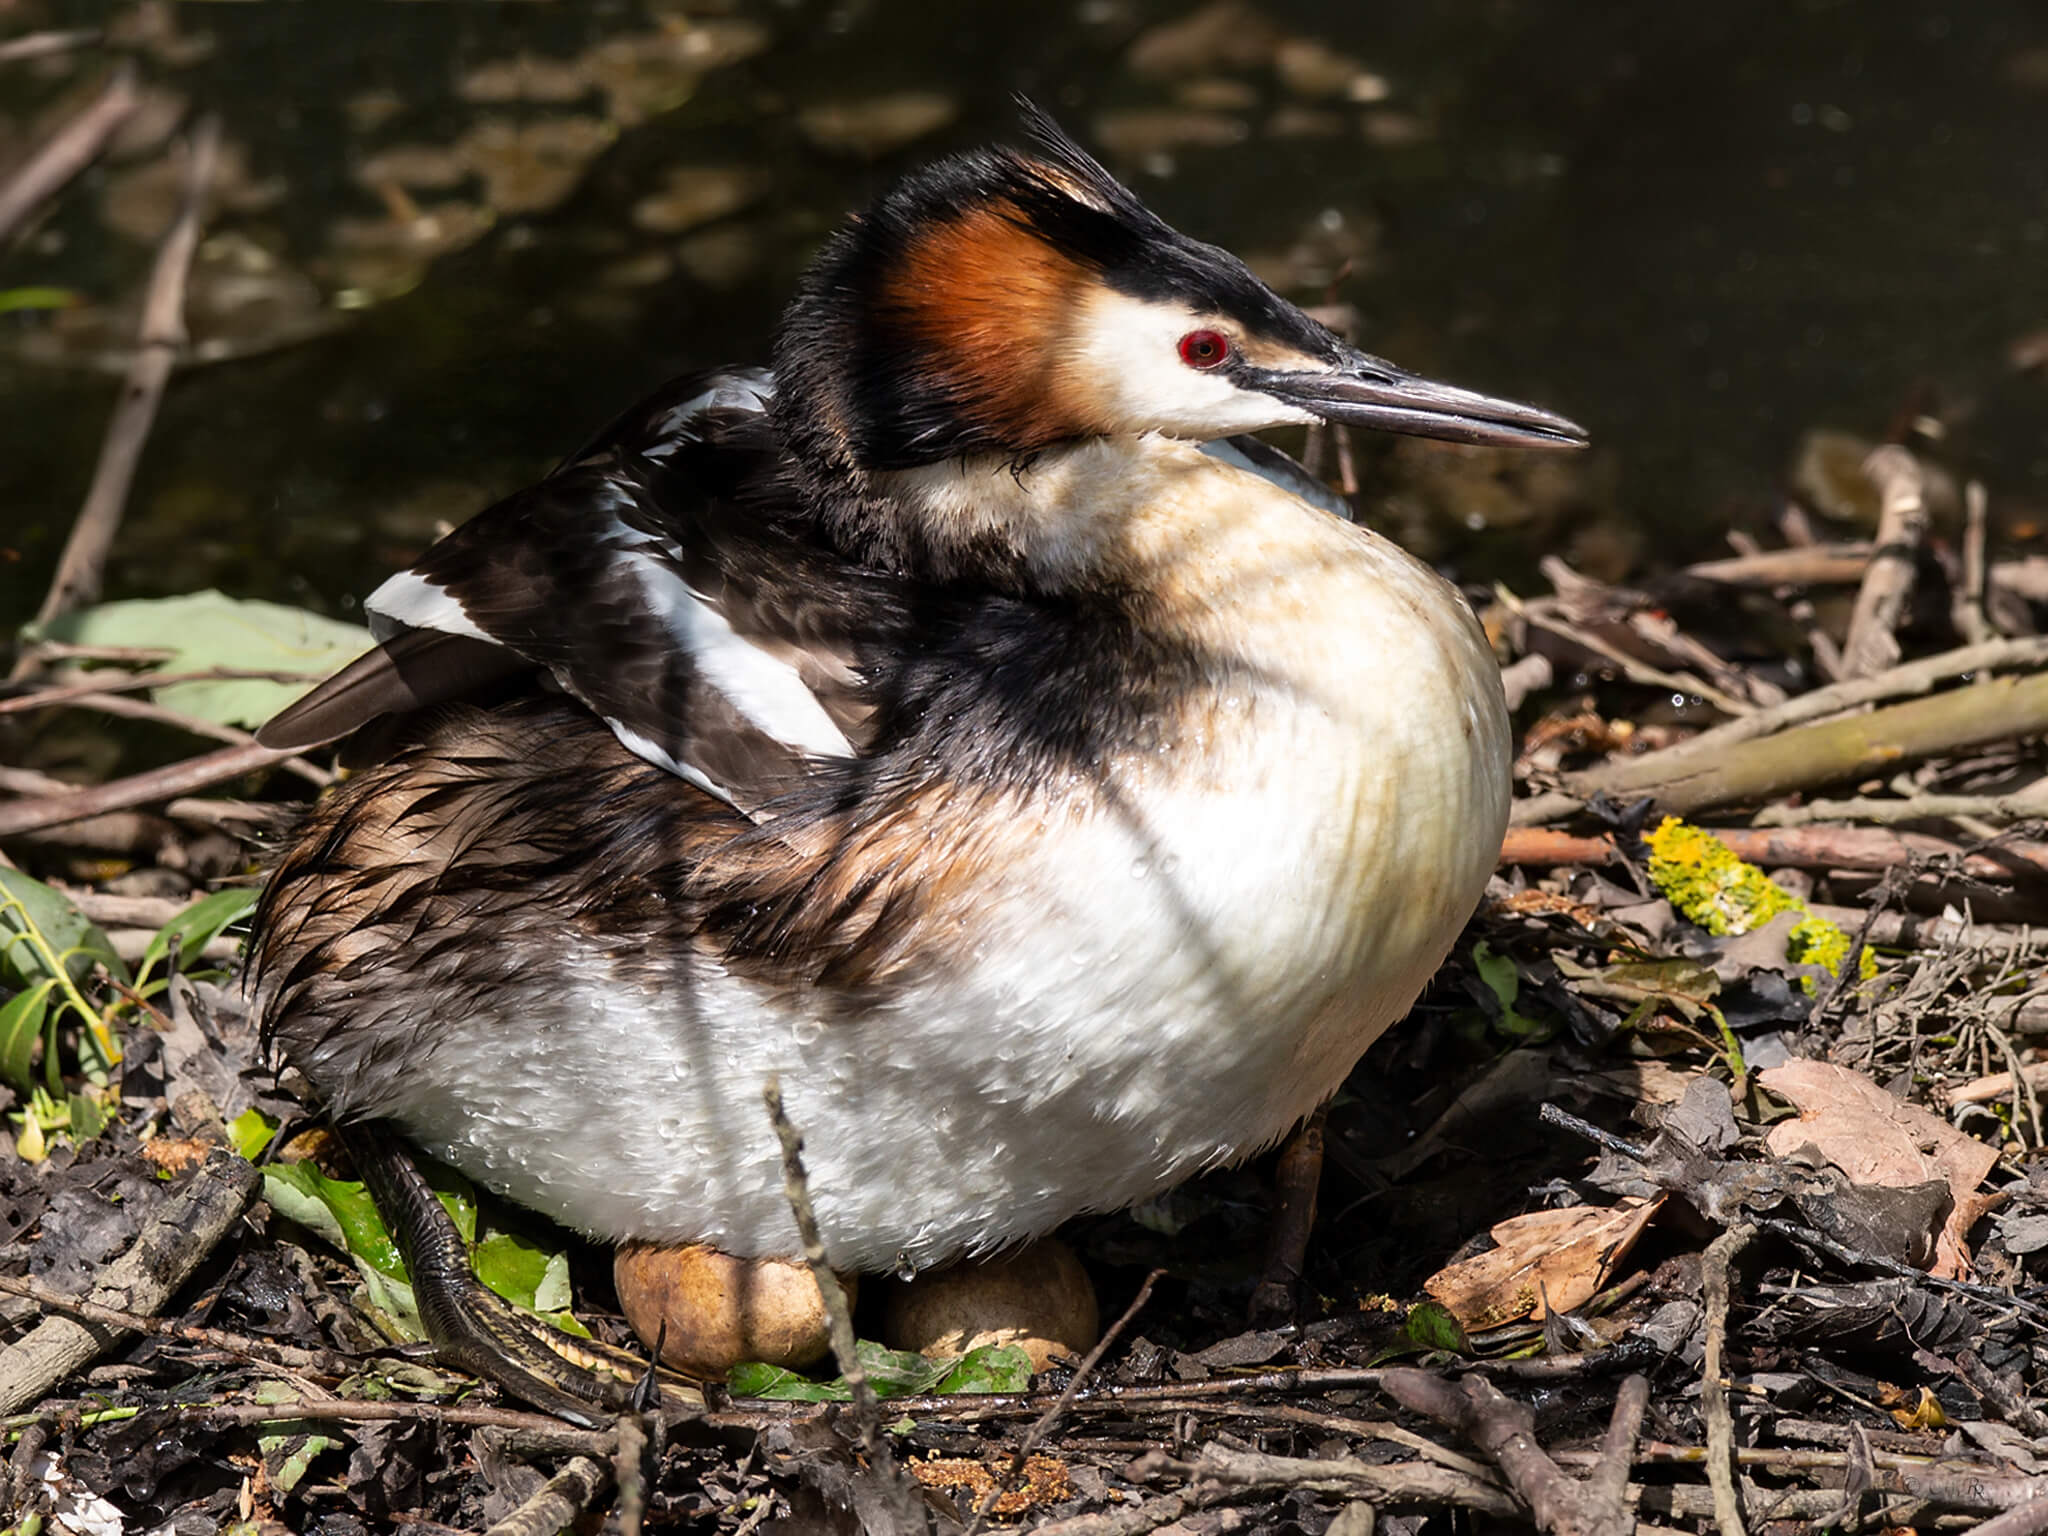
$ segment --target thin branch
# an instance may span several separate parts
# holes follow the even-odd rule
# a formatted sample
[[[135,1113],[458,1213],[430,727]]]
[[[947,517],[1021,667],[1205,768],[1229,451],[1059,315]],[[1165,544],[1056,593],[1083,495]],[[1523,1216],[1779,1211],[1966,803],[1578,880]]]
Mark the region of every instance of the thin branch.
[[[1847,677],[1867,677],[1897,664],[1901,652],[1895,635],[1915,586],[1915,559],[1930,522],[1919,465],[1907,448],[1889,444],[1871,452],[1862,470],[1879,493],[1881,508],[1875,548],[1856,599],[1841,656]]]
[[[10,237],[29,214],[96,160],[114,134],[140,104],[133,64],[123,63],[96,98],[47,140],[0,191],[0,241]]]
[[[36,620],[38,626],[98,599],[105,563],[124,512],[129,490],[170,374],[187,339],[184,321],[185,289],[201,232],[206,196],[212,182],[220,137],[218,118],[204,118],[190,137],[183,201],[160,247],[145,295],[138,348],[107,430],[94,476]]]
[[[1823,545],[1795,546],[1700,562],[1683,568],[1679,575],[1723,585],[1761,586],[1766,588],[1836,585],[1858,582],[1869,563],[1874,546],[1865,540]]]
[[[802,1157],[803,1139],[785,1113],[779,1078],[771,1077],[763,1087],[763,1098],[780,1144],[786,1196],[797,1224],[804,1255],[825,1305],[832,1352],[853,1399],[864,1451],[872,1458],[882,1454],[879,1402],[859,1360],[850,1307],[844,1288],[830,1265],[817,1224]]]
[[[342,1376],[362,1367],[362,1361],[331,1350],[302,1348],[254,1336],[177,1322],[67,1294],[32,1279],[0,1276],[0,1292],[29,1299],[44,1309],[107,1328],[134,1332],[299,1370],[308,1370],[327,1375]]]
[[[1625,795],[1641,785],[1675,780],[1720,765],[1731,747],[1884,701],[1926,694],[1947,682],[1980,674],[2035,668],[2048,663],[2048,636],[2032,636],[1961,647],[1899,666],[1874,676],[1835,683],[1760,709],[1664,749],[1569,776],[1570,795],[1548,795],[1516,803],[1514,824],[1527,825],[1568,815],[1596,790]]]
[[[1830,821],[1855,821],[1886,825],[1965,818],[1992,823],[2048,821],[2048,802],[2037,785],[2009,795],[1916,795],[1900,798],[1857,797],[1840,800],[1814,799],[1797,806],[1766,806],[1751,819],[1759,827],[1790,827]]]
[[[257,739],[252,733],[164,707],[149,701],[108,694],[87,693],[68,700],[71,707],[86,709],[120,718],[134,719],[167,726],[198,736],[239,746],[253,745]],[[323,788],[333,782],[334,774],[298,756],[287,756],[279,761],[280,767],[318,788]]]
[[[578,1456],[572,1459],[538,1491],[510,1514],[488,1528],[485,1536],[551,1536],[573,1525],[610,1484],[610,1467],[587,1457]]]
[[[96,676],[90,681],[39,688],[0,700],[0,716],[58,706],[103,695],[145,691],[187,683],[243,680],[302,684],[320,681],[327,674],[287,671],[272,671],[219,667],[181,673],[140,673],[124,676]]]
[[[22,62],[39,59],[74,50],[98,42],[103,35],[98,29],[73,29],[69,30],[45,30],[24,34],[0,43],[0,63]]]
[[[293,756],[290,751],[250,745],[230,747],[64,795],[50,795],[0,804],[0,838],[41,831],[112,812],[172,799],[266,768],[277,766]]]
[[[1973,1529],[1968,1536],[2039,1536],[2048,1531],[2048,1493],[2036,1497],[1988,1520]]]
[[[1705,1344],[1702,1368],[1702,1412],[1706,1425],[1707,1454],[1706,1468],[1713,1495],[1714,1515],[1721,1536],[1746,1536],[1736,1464],[1732,1414],[1728,1406],[1724,1359],[1730,1292],[1730,1265],[1737,1254],[1754,1238],[1755,1228],[1743,1224],[1723,1232],[1706,1250],[1703,1262],[1704,1301],[1706,1316]]]
[[[999,1500],[1014,1487],[1026,1466],[1029,1457],[1057,1421],[1066,1412],[1103,1359],[1148,1302],[1157,1281],[1166,1273],[1163,1269],[1154,1269],[1148,1274],[1130,1304],[1083,1359],[1058,1397],[1030,1427],[1014,1452],[1003,1474],[979,1501],[967,1528],[967,1536],[975,1536]]]
[[[1987,614],[1988,570],[1988,510],[1986,489],[1981,481],[1973,480],[1966,485],[1964,498],[1965,524],[1961,561],[1961,581],[1952,603],[1952,622],[1967,643],[1980,643],[1996,638],[1998,631]]]
[[[1536,1441],[1532,1411],[1475,1375],[1454,1383],[1422,1369],[1402,1368],[1387,1371],[1382,1389],[1399,1404],[1458,1431],[1493,1462],[1539,1528],[1550,1536],[1629,1536],[1635,1522],[1618,1495],[1611,1496],[1606,1476],[1584,1485],[1567,1475]],[[1630,1390],[1617,1404],[1608,1439],[1633,1445],[1647,1391]],[[1623,1452],[1621,1486],[1625,1491],[1628,1457]]]

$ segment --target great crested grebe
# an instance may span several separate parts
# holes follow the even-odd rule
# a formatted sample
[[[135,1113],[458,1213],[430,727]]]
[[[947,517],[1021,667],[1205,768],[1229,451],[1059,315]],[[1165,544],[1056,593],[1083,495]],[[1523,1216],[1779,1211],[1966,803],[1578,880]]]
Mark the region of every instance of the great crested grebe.
[[[798,1244],[761,1085],[775,1075],[806,1142],[815,1211],[834,1265],[867,1272],[921,1268],[1040,1236],[1078,1212],[1116,1209],[1272,1144],[1325,1099],[1440,965],[1493,869],[1509,806],[1509,725],[1493,656],[1463,599],[1419,560],[1326,510],[1292,461],[1238,434],[1320,420],[1478,444],[1579,447],[1584,432],[1558,415],[1421,379],[1347,345],[1221,251],[1172,230],[1045,118],[1026,108],[1032,149],[970,152],[910,174],[827,243],[782,321],[773,366],[684,376],[632,409],[543,481],[475,516],[367,600],[381,645],[271,722],[265,742],[304,747],[384,721],[378,756],[316,808],[268,882],[254,946],[254,993],[265,1033],[340,1123],[384,1122],[482,1184],[598,1239],[702,1243],[738,1257],[794,1255]]]

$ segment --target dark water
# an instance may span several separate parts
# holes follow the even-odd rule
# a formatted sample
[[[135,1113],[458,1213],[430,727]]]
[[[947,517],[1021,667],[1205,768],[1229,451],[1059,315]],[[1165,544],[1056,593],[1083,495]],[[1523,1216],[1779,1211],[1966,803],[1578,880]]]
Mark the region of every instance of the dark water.
[[[501,216],[484,239],[435,263],[411,293],[353,312],[322,339],[179,376],[153,437],[111,578],[116,596],[216,585],[341,610],[448,520],[533,476],[639,392],[688,365],[761,356],[777,310],[810,247],[842,212],[924,155],[1011,132],[1010,90],[1028,90],[1092,142],[1105,113],[1164,107],[1213,76],[1235,83],[1240,142],[1108,158],[1172,222],[1241,251],[1270,250],[1334,229],[1356,244],[1354,271],[1337,286],[1372,349],[1474,386],[1540,400],[1586,422],[1600,446],[1562,517],[1473,529],[1453,517],[1425,541],[1468,571],[1512,570],[1586,535],[1652,565],[1715,547],[1726,526],[1767,527],[1800,432],[1825,423],[1878,436],[1905,409],[1944,415],[1956,463],[1986,478],[2010,528],[2048,511],[2048,380],[2009,369],[2008,346],[2048,322],[2048,9],[2017,0],[1938,6],[1843,4],[1270,3],[1263,12],[1287,31],[1352,55],[1387,82],[1384,106],[1296,100],[1263,62],[1150,79],[1128,68],[1131,40],[1190,8],[1145,0],[963,6],[941,23],[923,3],[737,4],[732,14],[767,27],[766,50],[709,74],[683,105],[623,131],[552,212]],[[651,24],[638,5],[190,6],[170,12],[179,28],[211,37],[209,56],[149,71],[224,118],[254,177],[282,179],[277,200],[216,222],[308,272],[324,294],[346,285],[327,264],[336,220],[379,215],[350,166],[382,146],[452,141],[493,111],[525,120],[599,105],[483,107],[457,98],[457,77],[520,51],[564,59]],[[0,619],[32,609],[88,475],[114,385],[108,373],[0,360]],[[636,232],[628,213],[676,164],[755,167],[761,184],[716,284],[683,272],[637,288],[616,285],[626,266],[665,262],[678,240]],[[0,286],[57,282],[109,302],[137,283],[149,249],[106,232],[98,212],[110,170],[78,185],[42,232],[7,255]],[[804,103],[906,90],[946,92],[959,107],[951,124],[874,162],[822,152],[792,122]],[[64,82],[0,65],[0,107],[47,108]],[[1333,138],[1275,136],[1281,109],[1322,114]],[[46,4],[24,26],[101,21],[106,6]],[[386,92],[389,118],[367,125],[361,97]],[[2,316],[15,342],[46,322]]]

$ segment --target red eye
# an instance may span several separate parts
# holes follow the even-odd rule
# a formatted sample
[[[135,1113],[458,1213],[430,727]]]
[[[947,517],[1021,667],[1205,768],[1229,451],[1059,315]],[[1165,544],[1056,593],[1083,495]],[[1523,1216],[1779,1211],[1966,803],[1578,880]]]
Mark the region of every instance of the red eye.
[[[1229,343],[1221,333],[1205,329],[1189,332],[1180,339],[1178,346],[1180,358],[1188,367],[1204,370],[1216,368],[1230,357]]]

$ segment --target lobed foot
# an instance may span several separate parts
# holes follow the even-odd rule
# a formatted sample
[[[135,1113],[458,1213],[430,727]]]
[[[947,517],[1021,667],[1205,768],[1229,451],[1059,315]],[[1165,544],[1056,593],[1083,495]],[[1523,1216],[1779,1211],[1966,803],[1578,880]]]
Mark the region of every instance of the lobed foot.
[[[652,1385],[665,1402],[702,1405],[702,1395],[692,1383],[625,1351],[567,1335],[505,1301],[475,1278],[463,1239],[395,1132],[375,1124],[337,1127],[337,1135],[370,1190],[406,1260],[421,1318],[442,1359],[496,1384],[513,1397],[579,1425],[601,1429],[619,1414],[644,1409]]]

